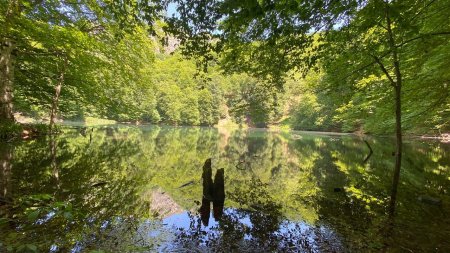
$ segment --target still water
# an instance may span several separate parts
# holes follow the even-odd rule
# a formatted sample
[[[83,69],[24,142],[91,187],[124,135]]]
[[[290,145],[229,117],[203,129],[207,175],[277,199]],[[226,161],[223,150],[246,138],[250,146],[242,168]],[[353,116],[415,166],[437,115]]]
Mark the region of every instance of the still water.
[[[141,127],[112,126],[91,128],[64,128],[61,135],[14,143],[0,143],[0,252],[309,252],[450,252],[450,144],[414,139],[406,140],[402,171],[397,186],[395,213],[390,212],[390,200],[393,187],[394,140],[390,138],[366,138],[373,151],[372,155],[363,139],[353,136],[301,133],[275,133],[262,130],[233,130],[209,128],[167,127]]]

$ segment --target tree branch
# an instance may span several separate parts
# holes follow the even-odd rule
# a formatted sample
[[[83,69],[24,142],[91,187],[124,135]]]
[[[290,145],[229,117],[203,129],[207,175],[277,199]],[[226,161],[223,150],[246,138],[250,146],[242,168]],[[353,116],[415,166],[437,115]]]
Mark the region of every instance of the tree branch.
[[[420,10],[417,14],[412,17],[410,21],[412,21],[416,18],[420,16],[424,11],[425,10],[435,2],[437,1],[435,0],[433,0],[427,4],[426,5],[425,7]]]
[[[444,31],[440,32],[430,33],[420,35],[416,37],[409,39],[395,46],[397,47],[401,47],[406,44],[419,39],[430,36],[450,35],[450,31]]]
[[[376,59],[378,58],[378,62],[379,61],[388,55],[393,51],[391,50],[387,51],[385,53],[378,57],[377,57],[373,55],[370,56],[376,60],[362,66],[357,69],[352,71],[342,79],[345,79],[356,73],[361,71],[371,66],[376,63],[379,64]],[[406,44],[424,37],[431,36],[450,35],[450,30],[449,32],[445,31],[441,32],[438,32],[426,34],[423,34],[414,38],[410,39],[405,41],[400,44],[396,45],[396,48],[404,46]]]
[[[374,55],[370,55],[374,58],[375,61],[380,67],[383,72],[389,80],[392,86],[395,87],[396,85],[396,83],[391,76],[385,67],[381,60],[381,59]]]

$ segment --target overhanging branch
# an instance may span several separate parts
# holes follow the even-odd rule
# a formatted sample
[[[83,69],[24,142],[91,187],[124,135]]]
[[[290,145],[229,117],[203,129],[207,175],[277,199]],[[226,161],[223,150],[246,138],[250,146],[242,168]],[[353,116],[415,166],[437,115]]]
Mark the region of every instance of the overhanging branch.
[[[404,46],[404,45],[419,39],[427,37],[434,36],[450,35],[450,31],[441,31],[443,32],[438,32],[432,33],[422,34],[418,36],[407,40],[397,45],[396,46],[396,47],[400,47]]]
[[[381,60],[381,59],[374,55],[370,55],[374,58],[375,61],[380,67],[383,72],[389,80],[392,86],[395,87],[396,85],[396,83],[391,76],[388,71],[385,67]]]

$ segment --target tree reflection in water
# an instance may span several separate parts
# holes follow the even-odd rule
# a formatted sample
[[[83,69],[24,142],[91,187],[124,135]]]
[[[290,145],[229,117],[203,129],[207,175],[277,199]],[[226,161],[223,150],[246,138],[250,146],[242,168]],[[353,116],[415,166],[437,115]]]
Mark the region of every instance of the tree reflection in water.
[[[37,249],[43,252],[88,252],[92,250],[102,250],[106,252],[169,251],[224,251],[228,252],[295,251],[315,252],[342,251],[367,252],[414,250],[425,252],[436,251],[450,252],[450,211],[446,203],[450,202],[450,146],[434,142],[410,141],[405,143],[405,154],[399,182],[393,184],[399,191],[392,191],[393,143],[388,139],[367,139],[374,152],[367,161],[367,147],[362,140],[349,136],[334,136],[297,133],[294,139],[287,133],[272,133],[260,130],[244,130],[228,131],[211,128],[129,127],[100,127],[92,130],[65,129],[62,135],[0,146],[1,184],[0,209],[0,252],[6,251],[6,245],[15,251]],[[443,206],[430,205],[416,200],[421,194],[441,199]]]
[[[162,247],[168,251],[176,251],[181,250],[186,251],[243,252],[303,251],[312,252],[321,250],[329,250],[335,252],[342,250],[339,240],[329,229],[323,226],[312,227],[305,223],[293,222],[286,220],[281,211],[281,206],[271,198],[267,188],[268,184],[265,184],[258,180],[247,181],[247,186],[230,194],[229,198],[238,203],[241,208],[227,208],[223,213],[223,205],[225,197],[224,186],[224,169],[218,169],[213,182],[212,177],[211,159],[207,159],[203,167],[202,179],[203,185],[202,203],[198,215],[186,214],[179,215],[181,220],[189,218],[189,226],[184,227],[176,222],[170,225],[178,230],[176,239]],[[213,203],[215,223],[209,224],[211,200]]]
[[[15,226],[14,222],[11,218],[12,214],[13,202],[14,204],[12,189],[13,191],[12,172],[12,164],[11,164],[13,157],[13,146],[8,144],[1,144],[0,149],[0,224],[2,220],[8,226],[13,228]]]

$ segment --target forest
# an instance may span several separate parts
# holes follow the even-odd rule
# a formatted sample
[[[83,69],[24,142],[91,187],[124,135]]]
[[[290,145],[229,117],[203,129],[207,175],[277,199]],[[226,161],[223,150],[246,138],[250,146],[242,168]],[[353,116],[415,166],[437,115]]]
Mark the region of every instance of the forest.
[[[2,122],[23,117],[45,122],[66,121],[84,121],[97,118],[125,122],[177,125],[213,126],[219,123],[255,127],[280,127],[284,129],[352,132],[387,134],[395,132],[395,109],[396,93],[401,96],[402,128],[411,134],[441,134],[449,131],[450,107],[448,66],[450,57],[448,1],[400,1],[385,5],[383,1],[369,1],[361,11],[357,9],[357,1],[345,1],[340,4],[317,7],[322,1],[299,7],[298,13],[311,11],[300,17],[290,7],[296,2],[247,1],[243,3],[226,2],[215,5],[201,1],[176,1],[171,4],[177,16],[170,16],[165,9],[167,2],[133,1],[121,3],[112,1],[5,1],[1,5],[2,46],[1,75]],[[390,11],[391,28],[386,27],[385,8]],[[394,86],[400,76],[403,88],[397,92]],[[304,18],[305,24],[295,24]],[[328,13],[314,12],[316,8]],[[237,9],[242,12],[229,15]]]
[[[450,190],[450,0],[86,0],[0,0],[0,252],[377,252],[450,252]]]

